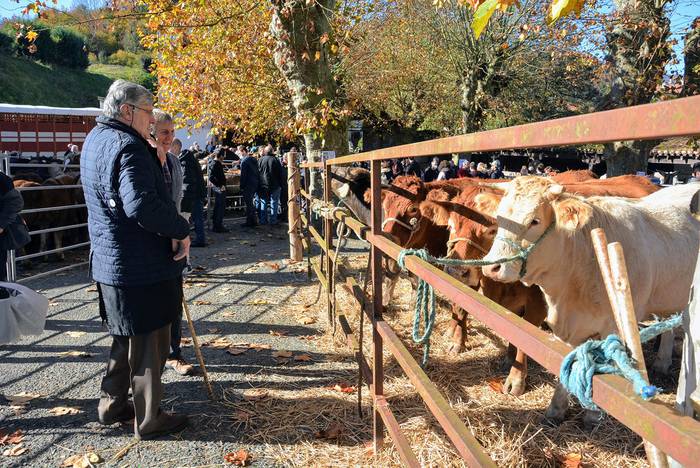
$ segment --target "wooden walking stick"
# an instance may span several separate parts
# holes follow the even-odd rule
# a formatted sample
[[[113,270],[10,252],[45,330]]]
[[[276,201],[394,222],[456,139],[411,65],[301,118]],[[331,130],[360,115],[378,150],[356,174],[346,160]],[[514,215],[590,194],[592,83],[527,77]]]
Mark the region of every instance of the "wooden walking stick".
[[[206,389],[208,393],[210,400],[215,400],[214,395],[205,365],[193,323],[189,311],[186,299],[183,294],[182,302],[191,336],[196,356],[201,369]]]
[[[612,308],[620,336],[632,355],[637,364],[637,368],[644,379],[648,381],[648,377],[636,318],[622,246],[619,242],[608,244],[604,231],[600,229],[594,229],[591,233],[595,251]],[[649,442],[644,440],[645,451],[651,468],[668,468],[668,463],[666,457],[661,450]]]

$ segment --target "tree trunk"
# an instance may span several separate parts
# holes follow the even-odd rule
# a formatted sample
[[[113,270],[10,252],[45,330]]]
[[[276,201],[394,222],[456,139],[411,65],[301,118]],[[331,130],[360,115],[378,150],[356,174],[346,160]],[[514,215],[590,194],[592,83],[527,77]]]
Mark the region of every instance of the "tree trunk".
[[[475,70],[466,70],[462,72],[461,91],[461,100],[460,105],[462,113],[462,132],[465,134],[472,133],[481,130],[484,124],[485,112],[487,106],[486,99],[486,95],[484,91],[486,80],[481,76],[480,67]]]
[[[340,94],[339,87],[333,72],[333,61],[335,56],[331,52],[330,47],[333,43],[333,30],[330,22],[336,9],[335,0],[272,0],[273,12],[270,27],[270,32],[275,40],[274,61],[286,81],[296,113],[298,130],[304,137],[307,154],[314,150],[333,150],[338,155],[344,155],[348,150],[346,130],[347,124],[344,112],[345,97]]]
[[[607,59],[611,66],[612,86],[601,107],[605,109],[617,108],[649,103],[655,94],[658,86],[662,84],[664,69],[670,57],[670,48],[667,41],[670,30],[670,23],[664,12],[665,0],[626,0],[618,5],[622,15],[620,20],[606,36],[608,51]],[[659,142],[618,142],[604,146],[608,177],[626,174],[633,174],[638,171],[646,171],[649,150]]]

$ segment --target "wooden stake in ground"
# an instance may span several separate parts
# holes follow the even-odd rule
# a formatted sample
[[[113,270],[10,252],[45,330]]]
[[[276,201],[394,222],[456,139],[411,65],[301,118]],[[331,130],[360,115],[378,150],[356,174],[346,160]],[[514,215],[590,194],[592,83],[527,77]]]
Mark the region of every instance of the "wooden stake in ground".
[[[619,242],[608,244],[604,231],[600,229],[594,229],[591,233],[593,244],[620,336],[632,355],[637,364],[637,369],[648,382],[648,377],[639,334],[636,315],[634,309],[628,275],[622,247]],[[643,441],[649,463],[652,468],[668,468],[666,456],[655,446],[647,441]]]
[[[297,262],[302,260],[301,221],[299,207],[300,183],[300,176],[297,159],[299,153],[295,152],[290,152],[286,154],[288,171],[288,208],[290,260]]]
[[[193,345],[198,362],[202,372],[203,378],[210,400],[214,400],[214,395],[205,365],[193,323],[190,315],[188,306],[184,294],[182,301]]]

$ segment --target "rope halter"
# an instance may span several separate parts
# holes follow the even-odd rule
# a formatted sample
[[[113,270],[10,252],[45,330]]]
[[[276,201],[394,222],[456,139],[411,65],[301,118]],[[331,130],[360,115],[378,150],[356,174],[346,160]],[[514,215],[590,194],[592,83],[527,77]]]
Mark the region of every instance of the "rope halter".
[[[390,217],[385,219],[382,223],[382,231],[389,222],[393,222],[403,227],[408,230],[412,233],[418,229],[418,219],[415,217],[411,217],[408,224],[394,217]]]
[[[519,279],[522,279],[526,275],[527,261],[529,256],[535,248],[542,240],[542,239],[554,229],[555,224],[553,221],[537,240],[525,247],[523,247],[521,243],[505,237],[496,236],[495,240],[501,240],[518,251],[514,256],[510,257],[508,261],[514,261],[519,260],[522,262],[519,274]],[[506,262],[498,262],[502,264]]]
[[[456,244],[460,242],[465,242],[469,245],[475,248],[481,252],[485,255],[488,254],[488,250],[483,247],[469,238],[465,237],[457,237],[447,240],[447,256],[449,257],[452,252],[455,248]]]

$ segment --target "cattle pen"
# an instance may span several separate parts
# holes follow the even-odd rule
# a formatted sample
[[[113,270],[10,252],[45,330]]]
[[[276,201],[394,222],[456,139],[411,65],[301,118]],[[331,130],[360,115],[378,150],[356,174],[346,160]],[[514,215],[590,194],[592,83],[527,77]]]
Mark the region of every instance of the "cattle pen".
[[[384,395],[383,350],[387,349],[399,364],[460,455],[469,466],[495,466],[473,434],[459,418],[394,331],[383,318],[382,291],[382,256],[398,261],[402,248],[382,233],[381,182],[381,162],[389,159],[490,151],[597,144],[629,140],[646,140],[700,135],[700,96],[553,120],[382,149],[360,154],[300,164],[301,170],[306,171],[305,186],[299,193],[306,201],[306,211],[295,220],[290,220],[290,241],[293,257],[297,254],[296,244],[300,242],[310,256],[312,240],[321,248],[321,253],[311,264],[325,291],[325,303],[330,327],[339,324],[349,346],[354,350],[359,369],[369,387],[373,403],[373,432],[375,453],[383,445],[385,429],[406,466],[420,466]],[[700,422],[680,414],[667,406],[633,396],[630,383],[618,376],[598,375],[593,378],[593,401],[602,409],[681,465],[696,466],[700,456]],[[572,348],[473,290],[437,267],[413,255],[407,255],[405,261],[406,270],[431,285],[438,292],[536,361],[551,373],[558,375],[562,361]],[[352,277],[346,278],[343,286],[357,302],[372,326],[371,359],[366,358],[343,310],[335,310],[337,246],[334,242],[334,223],[341,223],[370,245],[371,292],[367,293]],[[371,225],[367,226],[353,218],[346,209],[332,206],[331,180],[333,167],[369,161],[371,178]],[[324,183],[322,200],[309,186],[313,171],[322,171]],[[323,217],[323,228],[320,233],[311,221],[314,214]],[[296,168],[290,165],[290,180],[296,180]]]

